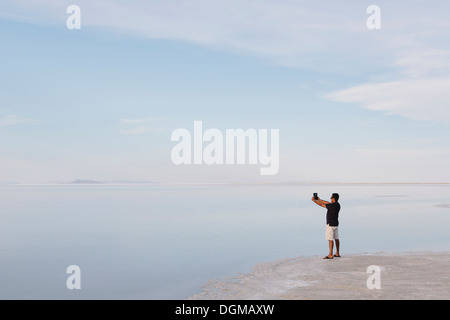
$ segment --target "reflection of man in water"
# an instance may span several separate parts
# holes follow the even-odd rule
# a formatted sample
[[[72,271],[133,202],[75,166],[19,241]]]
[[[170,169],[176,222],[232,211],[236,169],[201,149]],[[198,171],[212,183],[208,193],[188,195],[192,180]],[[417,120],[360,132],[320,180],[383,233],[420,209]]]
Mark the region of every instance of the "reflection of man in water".
[[[321,198],[314,199],[314,196],[312,199],[316,204],[321,206],[327,209],[326,222],[327,222],[326,233],[326,238],[329,242],[329,252],[328,256],[325,256],[324,259],[333,259],[333,257],[340,257],[339,251],[340,245],[339,237],[338,232],[338,224],[339,226],[338,217],[340,209],[340,205],[338,202],[339,198],[339,194],[333,192],[331,199],[331,203],[320,199]],[[336,252],[333,256],[333,239],[336,244]]]

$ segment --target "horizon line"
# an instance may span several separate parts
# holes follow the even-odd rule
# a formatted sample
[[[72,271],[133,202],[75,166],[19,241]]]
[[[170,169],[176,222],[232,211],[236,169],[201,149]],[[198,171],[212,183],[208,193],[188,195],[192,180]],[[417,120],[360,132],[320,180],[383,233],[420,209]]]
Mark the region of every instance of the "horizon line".
[[[161,182],[157,181],[153,182],[138,182],[140,181],[120,182],[117,181],[109,182],[96,181],[95,183],[83,183],[65,182],[57,183],[59,182],[37,183],[16,183],[14,182],[0,183],[0,185],[15,186],[46,186],[44,185],[52,186],[95,186],[108,185],[112,186],[114,185],[118,186],[133,185],[203,185],[356,185],[429,185],[450,185],[450,182],[353,182],[335,182],[331,181],[325,182],[312,181],[304,182],[291,181],[277,182],[196,182],[192,181],[184,182]]]

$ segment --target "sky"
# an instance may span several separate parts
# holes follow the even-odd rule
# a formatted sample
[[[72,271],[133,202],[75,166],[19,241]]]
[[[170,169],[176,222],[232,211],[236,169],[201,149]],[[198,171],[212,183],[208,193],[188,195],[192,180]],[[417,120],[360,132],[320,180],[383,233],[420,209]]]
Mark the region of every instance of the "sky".
[[[152,181],[172,183],[379,182],[450,182],[450,23],[448,17],[450,4],[442,1],[363,1],[225,0],[157,1],[109,0],[62,0],[0,1],[0,183],[54,183],[85,179],[104,181]],[[260,175],[261,164],[173,164],[170,152],[177,143],[170,140],[173,131],[182,127],[193,133],[195,121],[202,121],[204,130],[214,128],[224,133],[228,129],[279,129],[279,171],[273,175]],[[67,8],[75,3],[80,9],[80,29],[69,29]],[[372,16],[366,9],[375,3],[380,9],[380,29],[368,29],[367,20]]]

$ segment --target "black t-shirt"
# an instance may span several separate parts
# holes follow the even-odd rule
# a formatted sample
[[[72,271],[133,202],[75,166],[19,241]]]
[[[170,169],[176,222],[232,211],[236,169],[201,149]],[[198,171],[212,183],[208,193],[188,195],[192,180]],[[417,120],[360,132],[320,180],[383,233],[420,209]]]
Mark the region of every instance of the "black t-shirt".
[[[340,204],[337,202],[335,202],[333,203],[326,204],[327,212],[326,220],[328,225],[333,226],[339,226],[338,217],[340,209]]]

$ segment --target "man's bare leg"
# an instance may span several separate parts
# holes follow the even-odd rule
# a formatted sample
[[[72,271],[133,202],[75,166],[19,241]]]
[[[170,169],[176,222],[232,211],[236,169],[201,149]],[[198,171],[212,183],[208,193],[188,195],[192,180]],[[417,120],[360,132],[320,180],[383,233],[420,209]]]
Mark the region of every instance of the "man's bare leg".
[[[335,256],[338,257],[340,257],[339,248],[340,250],[340,243],[339,239],[335,239],[336,245],[336,252]]]
[[[329,240],[329,253],[328,258],[333,258],[333,247],[334,245],[333,240]]]

